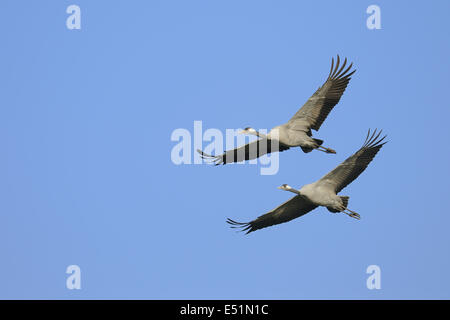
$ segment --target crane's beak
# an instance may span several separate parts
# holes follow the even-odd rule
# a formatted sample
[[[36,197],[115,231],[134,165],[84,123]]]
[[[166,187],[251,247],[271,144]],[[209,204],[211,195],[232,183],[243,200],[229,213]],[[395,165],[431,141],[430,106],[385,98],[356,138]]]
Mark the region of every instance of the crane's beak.
[[[280,186],[278,187],[276,188],[278,189],[284,189]]]
[[[237,133],[239,134],[246,134],[246,132],[247,131],[243,130],[239,132]]]

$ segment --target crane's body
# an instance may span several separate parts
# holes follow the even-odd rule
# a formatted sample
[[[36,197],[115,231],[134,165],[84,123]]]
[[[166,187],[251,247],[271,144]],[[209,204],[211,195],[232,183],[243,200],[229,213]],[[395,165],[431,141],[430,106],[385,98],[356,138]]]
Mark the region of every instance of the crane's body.
[[[300,147],[305,152],[309,152],[314,149],[318,149],[327,153],[336,153],[335,151],[329,148],[321,147],[323,141],[319,139],[312,138],[311,130],[306,126],[305,121],[301,120],[301,119],[292,123],[289,122],[283,125],[278,126],[270,130],[267,136],[266,136],[268,140],[278,140],[278,143],[282,145],[290,148],[295,147]]]
[[[317,182],[305,185],[298,190],[300,195],[307,199],[309,201],[317,205],[340,211],[342,210],[343,202],[340,197],[329,188],[326,187]]]

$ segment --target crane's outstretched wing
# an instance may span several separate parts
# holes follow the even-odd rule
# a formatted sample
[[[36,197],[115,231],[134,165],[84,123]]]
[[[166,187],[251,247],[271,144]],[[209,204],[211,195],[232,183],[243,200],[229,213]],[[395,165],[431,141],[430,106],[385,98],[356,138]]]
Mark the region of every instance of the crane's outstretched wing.
[[[243,161],[248,160],[252,160],[266,154],[278,151],[284,151],[289,149],[289,147],[279,143],[275,141],[264,139],[259,139],[245,145],[232,150],[229,150],[224,153],[220,155],[215,156],[207,154],[200,150],[196,150],[200,154],[203,159],[210,159],[216,165]]]
[[[254,231],[274,225],[284,223],[299,217],[315,209],[318,206],[302,197],[298,195],[292,198],[279,206],[278,207],[250,222],[246,223],[237,222],[228,218],[227,223],[231,224],[233,228],[242,228],[241,232],[242,231],[246,231],[247,234]]]
[[[335,68],[334,66],[334,58],[332,61],[330,72],[326,81],[308,100],[289,121],[290,125],[295,125],[296,120],[300,120],[305,120],[310,125],[308,127],[318,131],[320,127],[334,106],[338,103],[346,88],[355,70],[349,73],[352,66],[352,62],[348,68],[343,71],[348,59],[346,57],[341,67],[340,66],[340,59],[338,54]],[[305,123],[302,121],[302,126]]]
[[[361,148],[354,154],[343,162],[333,170],[319,180],[318,183],[326,185],[331,188],[337,193],[339,192],[358,177],[367,167],[381,148],[386,142],[382,141],[387,137],[385,136],[379,139],[382,129],[377,134],[377,130],[374,131],[372,135],[370,135],[370,128],[369,130],[365,142]]]

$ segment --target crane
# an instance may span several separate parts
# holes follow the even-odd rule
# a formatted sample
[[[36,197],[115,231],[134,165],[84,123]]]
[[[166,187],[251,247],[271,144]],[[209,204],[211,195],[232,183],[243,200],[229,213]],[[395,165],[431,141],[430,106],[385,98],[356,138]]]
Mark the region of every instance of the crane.
[[[366,139],[362,147],[333,170],[314,183],[305,185],[298,190],[286,184],[280,185],[279,189],[291,192],[297,195],[276,208],[250,222],[245,223],[239,222],[229,219],[226,221],[234,228],[240,228],[248,233],[271,226],[287,222],[304,215],[320,206],[326,207],[329,211],[334,213],[341,212],[346,214],[351,217],[360,220],[360,215],[352,210],[348,209],[349,197],[337,194],[358,177],[367,167],[381,148],[387,142],[383,142],[386,136],[380,137],[382,130],[371,133],[369,129]]]
[[[347,62],[347,57],[341,65],[340,58],[338,54],[336,64],[334,64],[334,58],[332,58],[331,68],[327,80],[307,101],[287,123],[275,127],[266,135],[265,135],[250,127],[245,128],[241,133],[252,135],[256,135],[259,139],[237,148],[227,151],[220,155],[214,155],[207,154],[200,150],[197,150],[203,159],[209,160],[216,165],[255,159],[265,154],[278,151],[284,151],[294,147],[300,147],[304,153],[308,153],[315,149],[327,153],[336,154],[335,150],[322,146],[323,140],[312,137],[312,129],[318,131],[324,121],[334,106],[338,103],[346,88],[352,76],[356,70],[349,72],[352,67],[352,63],[345,69]]]

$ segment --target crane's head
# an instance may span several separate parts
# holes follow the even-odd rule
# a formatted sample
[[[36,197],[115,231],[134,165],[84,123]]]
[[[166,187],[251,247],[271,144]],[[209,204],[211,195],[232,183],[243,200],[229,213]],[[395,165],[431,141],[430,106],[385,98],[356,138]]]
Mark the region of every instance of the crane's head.
[[[280,186],[277,188],[283,190],[288,191],[292,191],[293,189],[292,187],[287,184],[284,184]]]
[[[248,127],[243,130],[238,133],[242,134],[246,134],[257,135],[257,131],[254,128]]]

